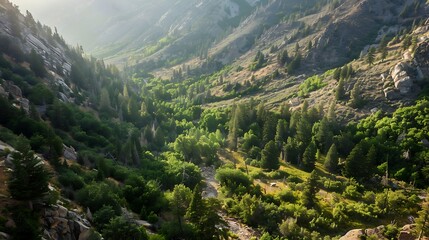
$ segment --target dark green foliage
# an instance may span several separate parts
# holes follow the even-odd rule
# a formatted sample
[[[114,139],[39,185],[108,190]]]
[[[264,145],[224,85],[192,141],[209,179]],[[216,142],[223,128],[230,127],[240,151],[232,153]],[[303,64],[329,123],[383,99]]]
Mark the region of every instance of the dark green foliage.
[[[277,124],[276,131],[275,139],[274,139],[276,144],[279,149],[282,147],[283,142],[284,142],[287,140],[288,124],[285,119],[280,119]]]
[[[44,66],[44,61],[42,57],[33,50],[35,49],[33,49],[30,54],[29,58],[29,62],[31,70],[35,73],[36,76],[42,78],[46,76],[47,72]]]
[[[371,47],[368,51],[366,58],[366,61],[370,66],[373,65],[375,58],[375,50],[376,52],[375,48]]]
[[[286,161],[292,163],[297,164],[299,163],[300,151],[300,145],[296,140],[296,139],[288,137],[287,143],[284,148],[285,155],[285,159]]]
[[[34,239],[34,240],[41,239],[42,233],[42,227],[39,220],[39,216],[30,209],[21,207],[19,207],[13,210],[13,220],[17,227],[12,230],[12,235],[13,239],[19,240],[23,240]]]
[[[336,173],[338,170],[338,162],[339,158],[336,146],[335,144],[332,144],[328,152],[325,160],[324,167],[331,173]]]
[[[324,117],[318,126],[319,126],[315,135],[314,138],[316,142],[318,147],[322,152],[322,153],[326,153],[333,142],[333,133],[331,130],[330,124],[329,120],[325,117]]]
[[[306,180],[304,189],[302,193],[302,201],[303,205],[307,207],[307,208],[311,208],[315,206],[317,200],[316,199],[316,194],[318,190],[318,188],[317,184],[318,176],[316,172],[314,171],[312,171],[310,177]]]
[[[119,200],[120,193],[118,189],[111,184],[108,184],[104,182],[100,183],[95,182],[90,184],[89,184],[77,192],[76,198],[78,202],[87,207],[94,213],[100,209],[105,206],[110,206],[114,209],[116,213],[120,213],[120,198]]]
[[[99,229],[104,229],[104,228],[108,223],[109,225],[110,220],[117,216],[117,214],[113,208],[112,206],[106,205],[108,206],[104,206],[97,211],[93,214],[93,220],[97,227],[101,228]]]
[[[262,144],[264,144],[264,145],[270,141],[274,140],[276,132],[277,120],[277,119],[273,114],[269,113],[266,117],[265,121],[264,122],[262,136]]]
[[[250,67],[250,70],[255,71],[265,66],[267,60],[265,58],[264,54],[260,51],[258,51],[253,61],[253,62]]]
[[[261,164],[262,168],[269,170],[275,170],[279,169],[280,166],[279,161],[279,154],[278,149],[275,144],[273,140],[272,140],[267,143],[262,151]]]
[[[21,139],[16,149],[18,152],[12,153],[14,168],[9,181],[8,187],[11,194],[14,199],[25,201],[29,201],[34,200],[43,196],[49,191],[48,184],[51,174],[46,169],[43,163],[30,148],[30,146],[26,143],[24,139]]]
[[[369,173],[370,169],[368,166],[366,151],[364,144],[365,143],[358,143],[353,149],[350,153],[345,162],[345,166],[344,171],[345,175],[349,177],[352,177],[358,180],[362,180],[369,177],[370,171]]]
[[[131,175],[127,179],[124,186],[123,191],[124,198],[126,199],[129,204],[130,208],[135,212],[140,213],[142,218],[147,219],[147,215],[152,211],[157,213],[164,203],[160,189],[157,183],[153,181],[145,181],[143,177]]]
[[[344,79],[340,79],[337,86],[335,93],[335,96],[336,100],[342,100],[344,98],[345,92]]]
[[[201,182],[194,187],[190,204],[188,210],[187,208],[186,216],[189,221],[193,223],[197,223],[200,219],[202,213],[204,209],[204,203],[201,194],[202,190],[201,189]]]
[[[317,149],[315,143],[313,142],[311,142],[307,147],[304,152],[302,160],[302,165],[303,169],[309,172],[314,170],[315,166]]]
[[[361,89],[361,84],[360,82],[356,82],[352,90],[351,89],[350,98],[350,105],[355,108],[359,108],[363,106],[364,101],[363,100]]]
[[[217,170],[216,174],[216,178],[219,182],[221,186],[225,187],[229,193],[241,195],[248,191],[250,186],[251,186],[251,182],[249,178],[242,172],[239,170],[235,169],[223,168],[222,168]]]
[[[105,225],[104,231],[103,229],[102,233],[104,238],[108,240],[124,239],[125,240],[145,240],[149,239],[148,235],[143,227],[138,227],[136,224],[129,221],[123,217],[116,217],[111,219],[109,223]]]
[[[37,105],[52,104],[54,101],[54,96],[50,89],[48,88],[43,84],[40,83],[33,87],[29,96],[29,100],[34,104]]]
[[[288,73],[291,74],[293,74],[300,68],[301,64],[301,60],[302,58],[300,54],[297,54],[293,60],[287,64],[286,68]]]
[[[282,66],[284,66],[288,60],[289,58],[287,50],[286,49],[282,51],[277,55],[277,60],[279,65]]]

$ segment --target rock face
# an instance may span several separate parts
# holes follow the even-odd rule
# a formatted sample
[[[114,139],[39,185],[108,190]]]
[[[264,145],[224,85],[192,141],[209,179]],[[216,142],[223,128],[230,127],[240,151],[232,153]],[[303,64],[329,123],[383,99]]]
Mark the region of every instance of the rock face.
[[[59,205],[55,205],[45,209],[42,219],[44,228],[43,238],[49,240],[63,239],[66,240],[83,240],[87,239],[90,235],[90,231],[91,225],[88,220],[83,217],[74,211],[71,211],[64,207]]]
[[[414,83],[414,79],[411,77],[409,72],[411,72],[411,66],[406,62],[400,62],[393,68],[391,72],[391,76],[393,80],[395,88],[399,90],[399,92],[403,95],[410,93]]]
[[[72,146],[68,147],[65,145],[63,145],[63,154],[64,158],[75,161],[77,160],[77,153],[76,151]]]

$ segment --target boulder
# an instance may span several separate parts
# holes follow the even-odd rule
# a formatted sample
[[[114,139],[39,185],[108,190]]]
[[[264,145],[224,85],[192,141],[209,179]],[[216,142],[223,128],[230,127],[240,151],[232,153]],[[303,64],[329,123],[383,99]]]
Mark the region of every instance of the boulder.
[[[397,91],[397,90],[392,87],[388,87],[383,90],[385,97],[389,100],[395,100],[400,99],[401,95],[400,96],[400,92]]]
[[[3,232],[0,232],[0,240],[7,240],[12,238],[7,234]]]
[[[353,229],[355,230],[350,230],[350,231],[346,233],[347,234],[343,236],[339,239],[342,240],[361,240],[361,237],[365,235],[365,233],[363,229]]]
[[[371,229],[367,229],[365,230],[365,234],[368,236],[376,236],[378,240],[379,239],[386,239],[383,235],[384,230],[385,232],[385,228],[382,224],[381,226],[379,226],[375,228]]]
[[[66,208],[63,206],[59,206],[58,211],[57,209],[58,213],[58,216],[62,218],[66,218],[68,216],[68,212],[67,208]]]
[[[22,98],[22,90],[17,86],[12,83],[14,82],[8,82],[8,84],[7,89],[10,94],[15,98],[18,99]]]
[[[71,146],[69,147],[65,145],[63,145],[63,154],[64,158],[75,161],[77,160],[77,153],[75,149]]]

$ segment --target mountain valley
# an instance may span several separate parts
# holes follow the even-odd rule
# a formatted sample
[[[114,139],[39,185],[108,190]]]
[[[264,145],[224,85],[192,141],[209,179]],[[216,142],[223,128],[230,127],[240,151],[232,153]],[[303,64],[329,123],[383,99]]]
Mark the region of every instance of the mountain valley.
[[[300,239],[426,239],[429,234],[429,164],[429,4],[423,0],[205,0],[48,1],[35,2],[0,0],[0,214],[0,239]],[[38,21],[38,14],[44,22],[53,28]]]

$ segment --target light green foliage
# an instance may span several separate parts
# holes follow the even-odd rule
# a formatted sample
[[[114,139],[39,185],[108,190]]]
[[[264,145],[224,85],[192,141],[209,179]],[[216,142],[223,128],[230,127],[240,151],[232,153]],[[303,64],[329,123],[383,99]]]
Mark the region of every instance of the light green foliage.
[[[307,78],[299,87],[300,91],[298,93],[299,96],[307,96],[310,92],[323,88],[328,83],[325,83],[323,77],[322,77],[318,75],[314,75],[314,76]]]
[[[251,181],[250,180],[244,173],[237,169],[223,168],[219,168],[221,169],[218,169],[215,176],[223,188],[224,187],[227,191],[228,193],[233,194],[241,195],[249,191],[251,185]]]

